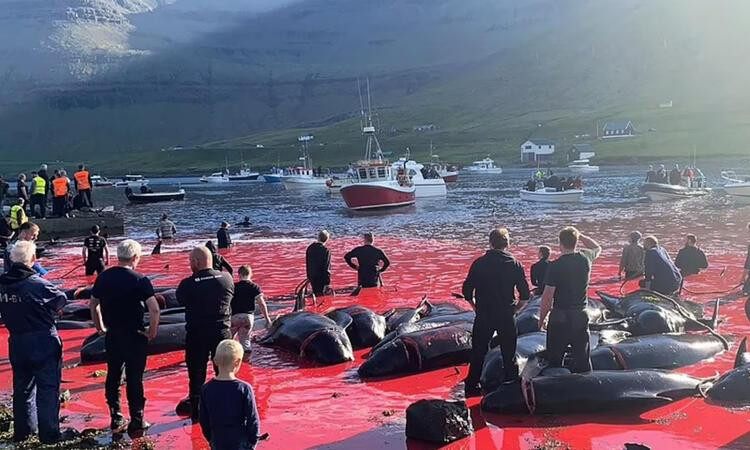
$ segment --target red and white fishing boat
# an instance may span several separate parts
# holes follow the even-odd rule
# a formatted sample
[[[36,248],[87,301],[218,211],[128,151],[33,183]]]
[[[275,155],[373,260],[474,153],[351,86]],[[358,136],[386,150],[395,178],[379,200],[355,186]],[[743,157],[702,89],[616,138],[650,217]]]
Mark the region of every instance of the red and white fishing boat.
[[[397,170],[383,157],[383,153],[376,135],[376,131],[372,121],[371,104],[368,79],[368,114],[366,120],[367,125],[363,127],[363,133],[367,137],[364,160],[358,162],[352,167],[351,176],[340,188],[340,193],[347,207],[354,210],[380,209],[404,206],[414,204],[416,199],[416,187],[402,168]]]

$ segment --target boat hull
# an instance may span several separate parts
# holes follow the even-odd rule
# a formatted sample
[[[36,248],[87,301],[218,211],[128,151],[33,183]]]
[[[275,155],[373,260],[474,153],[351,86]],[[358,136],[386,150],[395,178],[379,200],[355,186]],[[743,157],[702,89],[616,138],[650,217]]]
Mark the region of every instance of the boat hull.
[[[282,181],[282,175],[274,174],[266,174],[262,175],[263,179],[266,183],[281,183]]]
[[[734,198],[743,202],[750,202],[750,182],[743,183],[738,183],[728,184],[724,186],[724,190],[730,195]]]
[[[446,183],[450,183],[457,182],[458,180],[458,172],[447,172],[443,174],[441,174],[441,175],[443,179]]]
[[[578,189],[574,189],[563,191],[558,191],[550,189],[539,189],[541,190],[534,191],[520,190],[520,198],[526,201],[546,203],[576,203],[581,201],[584,191]]]
[[[326,188],[326,178],[318,177],[311,177],[313,178],[303,177],[286,176],[281,179],[286,189],[292,190]]]
[[[342,187],[340,191],[347,208],[354,210],[379,209],[390,208],[410,205],[415,203],[416,199],[416,188],[413,186],[401,186],[396,183],[383,184],[379,183],[352,183]]]
[[[226,183],[230,181],[228,178],[222,178],[207,177],[199,179],[201,182],[211,184],[215,184]]]
[[[259,179],[260,174],[255,173],[257,174],[245,175],[229,175],[228,177],[229,181],[255,181]]]
[[[659,202],[680,200],[684,200],[704,196],[710,192],[705,189],[691,189],[684,186],[655,183],[645,183],[641,188],[641,192],[650,200],[653,202]]]
[[[116,182],[114,183],[114,187],[128,187],[132,189],[139,189],[140,187],[148,185],[149,181],[148,180],[145,180],[141,181],[122,181]]]
[[[445,182],[441,177],[437,179],[427,179],[419,181],[415,181],[414,184],[416,188],[415,194],[417,198],[444,197],[447,195],[447,190]]]
[[[151,193],[142,194],[138,193],[133,193],[126,196],[131,203],[143,204],[144,203],[154,203],[172,201],[180,201],[185,199],[185,191],[183,190],[173,192]]]
[[[465,169],[466,171],[475,174],[502,174],[502,168],[484,169],[469,167]]]

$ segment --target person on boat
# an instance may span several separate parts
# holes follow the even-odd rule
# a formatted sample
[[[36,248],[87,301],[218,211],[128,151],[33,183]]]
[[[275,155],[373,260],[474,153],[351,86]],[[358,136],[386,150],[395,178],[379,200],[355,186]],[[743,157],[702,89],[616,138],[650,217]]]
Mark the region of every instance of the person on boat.
[[[344,258],[346,262],[350,267],[358,272],[358,285],[363,288],[378,287],[382,284],[381,273],[387,270],[390,265],[390,261],[382,250],[374,246],[374,236],[370,231],[363,234],[363,245],[357,247],[345,254]],[[353,259],[357,259],[357,264],[354,264]]]
[[[318,234],[317,241],[309,245],[306,250],[306,274],[312,288],[313,294],[317,296],[324,295],[330,289],[331,279],[331,253],[327,246],[330,236],[328,230],[321,230]]]
[[[243,221],[236,224],[235,226],[241,227],[248,228],[251,226],[250,218],[249,216],[245,216]]]
[[[687,181],[687,183],[688,187],[692,187],[693,183],[692,182],[695,175],[695,174],[693,170],[690,166],[686,166],[682,174],[683,179]]]
[[[74,183],[77,193],[81,195],[84,201],[83,205],[89,207],[93,207],[91,195],[92,193],[92,185],[90,173],[82,163],[78,167],[78,171],[74,173]]]
[[[547,358],[551,367],[562,367],[564,357],[569,345],[572,358],[571,371],[575,373],[588,372],[592,370],[590,355],[589,319],[586,310],[591,270],[593,263],[601,253],[601,246],[591,238],[581,233],[575,227],[566,227],[559,234],[560,248],[562,255],[549,266],[547,273],[540,312],[539,325],[542,330],[548,317],[546,343]],[[578,250],[577,248],[579,241],[585,248]]]
[[[140,189],[140,193],[142,194],[146,194],[153,193],[153,190],[149,187],[146,185],[141,185]]]
[[[579,190],[583,189],[583,182],[581,176],[577,176],[573,181],[572,187],[575,189]]]
[[[472,333],[472,347],[469,372],[464,382],[465,396],[469,397],[481,395],[480,377],[484,360],[489,348],[489,344],[495,334],[499,334],[504,366],[505,382],[512,382],[518,379],[518,366],[516,360],[517,330],[514,317],[516,302],[516,291],[521,302],[531,298],[523,267],[508,250],[510,239],[508,230],[504,228],[495,228],[489,235],[490,250],[473,262],[462,287],[462,292],[465,299],[473,304],[476,313]]]
[[[39,176],[37,172],[32,172],[30,191],[30,204],[29,213],[36,218],[46,218],[47,198],[47,181],[43,178]],[[39,215],[37,212],[37,205],[39,208]]]
[[[174,223],[171,221],[166,213],[163,213],[158,226],[156,230],[156,234],[159,241],[172,241],[174,238],[177,231]]]
[[[20,173],[18,177],[16,185],[17,189],[17,194],[18,198],[24,199],[24,210],[26,211],[30,202],[30,198],[27,184],[26,183],[26,176],[24,173]],[[33,214],[33,211],[30,212]]]
[[[70,192],[70,181],[65,170],[60,170],[59,176],[52,180],[53,194],[53,215],[57,217],[68,217],[68,203]]]
[[[535,192],[536,190],[536,184],[537,184],[536,180],[532,179],[526,182],[525,189],[530,192]]]
[[[645,251],[643,247],[640,243],[642,236],[641,232],[634,231],[629,234],[629,243],[623,247],[619,265],[618,276],[621,280],[624,272],[625,280],[629,280],[641,277],[644,273],[644,263]]]
[[[709,266],[705,253],[697,246],[697,237],[693,234],[687,234],[685,245],[679,252],[675,260],[675,266],[680,269],[683,278],[687,276],[698,274]]]
[[[9,271],[0,276],[0,314],[9,333],[9,358],[12,374],[13,396],[13,442],[21,442],[38,432],[41,444],[51,444],[60,440],[60,390],[62,366],[62,346],[55,323],[59,312],[67,302],[65,294],[50,282],[39,277],[32,268],[36,258],[36,245],[30,241],[16,243],[10,255],[12,264]]]
[[[219,271],[226,270],[229,274],[233,274],[233,268],[229,262],[219,254],[217,249],[211,240],[206,242],[205,246],[210,252],[212,256],[212,266],[213,270]]]
[[[229,233],[229,223],[225,221],[222,221],[219,229],[217,232],[217,243],[219,249],[227,249],[232,246],[232,242],[231,237]]]
[[[553,188],[557,190],[561,190],[561,179],[550,170],[550,176],[546,179],[544,183],[545,187],[548,187]]]
[[[540,169],[538,169],[535,173],[535,178],[538,180],[542,181],[544,178],[544,172]]]
[[[669,176],[669,184],[674,185],[680,185],[682,182],[682,175],[678,164],[675,164],[673,169],[670,171]]]
[[[109,268],[98,276],[91,292],[90,306],[92,319],[99,334],[105,336],[105,343],[107,370],[105,384],[105,396],[110,414],[110,427],[114,434],[122,433],[126,429],[133,438],[140,437],[150,426],[144,416],[146,399],[144,394],[143,377],[146,367],[148,342],[156,338],[159,326],[160,310],[153,287],[149,278],[136,271],[142,255],[142,247],[138,242],[128,239],[121,242],[117,248],[118,265]],[[120,392],[124,371],[127,399],[130,415],[130,422],[128,425],[121,412]],[[144,317],[147,310],[149,315],[148,328],[144,324]]]
[[[531,282],[534,287],[533,292],[534,295],[542,295],[544,288],[544,284],[548,267],[550,263],[549,260],[551,253],[551,248],[548,246],[540,246],[538,249],[538,254],[539,260],[531,266],[530,274]]]
[[[199,419],[201,389],[205,382],[208,362],[213,359],[218,343],[226,339],[231,339],[231,304],[234,294],[234,285],[231,275],[214,269],[211,250],[206,247],[195,247],[190,254],[190,266],[192,274],[181,281],[176,290],[177,301],[185,308],[186,330],[185,353],[189,382],[189,396],[192,422],[197,423]]]
[[[93,225],[90,231],[90,235],[84,239],[82,251],[82,256],[85,269],[85,275],[90,276],[94,274],[101,274],[109,264],[109,251],[106,239],[100,236],[100,227],[97,225]]]
[[[656,174],[656,183],[663,184],[668,184],[669,178],[668,180],[668,175],[664,164],[661,164]]]
[[[645,182],[650,183],[654,183],[658,182],[657,179],[657,174],[655,170],[654,169],[653,165],[649,165],[648,172],[647,170]]]
[[[642,283],[642,287],[669,296],[676,294],[682,283],[682,276],[679,269],[674,264],[666,250],[658,244],[658,239],[654,236],[649,236],[643,239],[645,251],[644,266],[644,271],[645,277]]]

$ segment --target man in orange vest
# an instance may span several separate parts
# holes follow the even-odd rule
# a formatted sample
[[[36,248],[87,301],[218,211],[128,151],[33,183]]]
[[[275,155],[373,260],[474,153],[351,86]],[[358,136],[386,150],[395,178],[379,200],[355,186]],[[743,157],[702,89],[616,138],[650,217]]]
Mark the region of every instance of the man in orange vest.
[[[90,175],[83,164],[81,164],[78,171],[74,175],[74,182],[77,193],[80,195],[84,206],[93,207],[91,196],[92,185]]]
[[[53,215],[58,217],[67,216],[67,207],[70,188],[70,181],[67,177],[66,170],[60,170],[59,176],[52,180],[53,196]]]

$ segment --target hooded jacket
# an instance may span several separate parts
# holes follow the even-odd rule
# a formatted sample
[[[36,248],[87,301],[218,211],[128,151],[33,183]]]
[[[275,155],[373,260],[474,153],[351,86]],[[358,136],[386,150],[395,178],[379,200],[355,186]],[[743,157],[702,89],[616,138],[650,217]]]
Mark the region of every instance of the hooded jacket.
[[[58,335],[55,323],[58,311],[64,306],[67,301],[65,294],[50,282],[43,279],[32,269],[22,264],[13,263],[8,272],[0,276],[0,314],[11,335],[17,335],[29,333],[49,332],[53,336]]]

